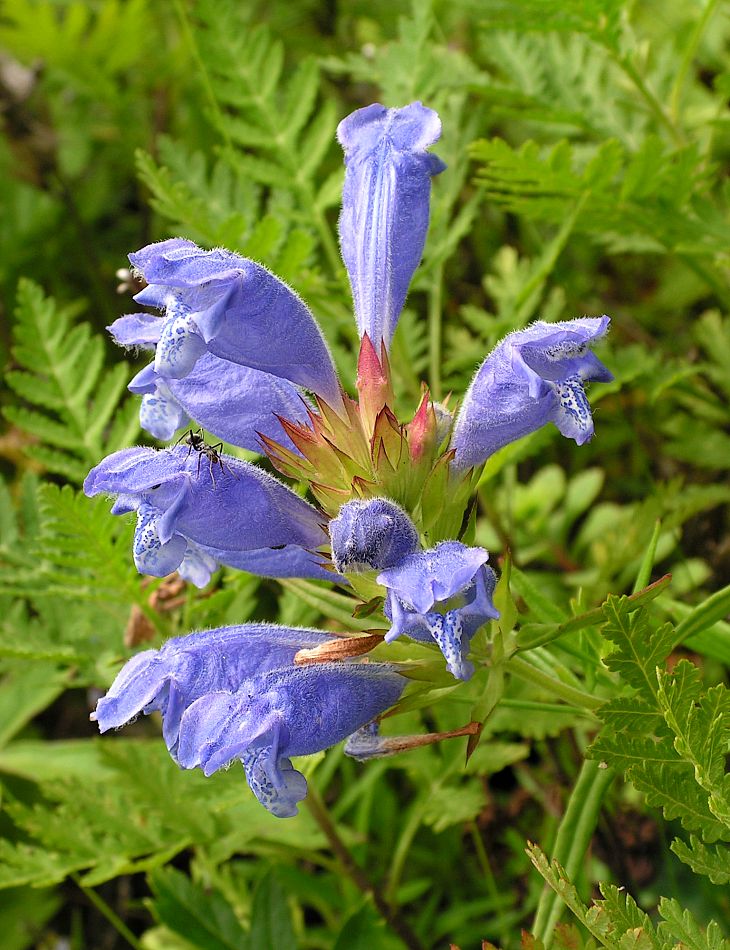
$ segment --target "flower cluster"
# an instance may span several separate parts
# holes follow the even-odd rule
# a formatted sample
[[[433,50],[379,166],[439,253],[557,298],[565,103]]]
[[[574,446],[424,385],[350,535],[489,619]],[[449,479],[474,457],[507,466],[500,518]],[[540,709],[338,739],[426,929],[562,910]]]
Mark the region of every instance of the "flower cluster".
[[[492,600],[496,579],[484,548],[467,546],[458,537],[476,468],[503,446],[550,422],[580,445],[593,435],[593,422],[583,383],[612,377],[589,348],[607,332],[608,317],[535,324],[507,336],[480,366],[455,417],[425,394],[412,419],[402,424],[396,416],[388,353],[426,237],[432,179],[446,166],[426,149],[438,140],[442,126],[436,113],[417,102],[396,110],[373,104],[348,116],[337,129],[347,164],[339,233],[361,340],[354,400],[342,387],[322,332],[303,300],[262,266],[223,249],[205,250],[179,237],[146,247],[129,257],[146,286],[135,300],[162,313],[123,315],[108,329],[120,345],[150,350],[151,361],[129,385],[141,398],[140,425],[161,441],[193,423],[233,446],[264,452],[279,473],[310,484],[312,504],[263,469],[230,456],[192,432],[167,449],[131,448],[112,454],[92,470],[85,483],[86,494],[114,494],[113,514],[137,513],[133,557],[139,572],[161,577],[174,571],[201,588],[220,564],[270,577],[303,577],[337,582],[381,610],[390,626],[383,640],[254,623],[190,634],[134,656],[124,667],[93,715],[102,731],[121,726],[140,713],[160,712],[166,746],[179,766],[211,772],[240,759],[254,795],[276,816],[294,815],[307,783],[290,761],[349,738],[346,750],[360,759],[392,746],[377,737],[377,719],[398,701],[406,682],[399,665],[388,661],[388,644],[403,636],[440,650],[450,673],[459,680],[471,677],[470,644],[477,630],[498,615]],[[361,654],[377,644],[377,661]]]

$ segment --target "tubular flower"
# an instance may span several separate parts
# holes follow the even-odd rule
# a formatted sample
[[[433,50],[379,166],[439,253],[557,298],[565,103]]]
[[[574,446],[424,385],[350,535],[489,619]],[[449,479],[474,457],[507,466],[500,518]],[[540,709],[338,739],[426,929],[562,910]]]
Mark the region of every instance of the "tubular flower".
[[[222,249],[207,251],[186,240],[176,238],[150,245],[129,256],[132,263],[149,285],[134,298],[140,303],[165,310],[156,341],[151,341],[149,325],[143,328],[144,338],[136,342],[129,333],[127,343],[155,344],[155,370],[161,377],[179,379],[187,376],[204,352],[285,379],[319,394],[337,408],[341,405],[340,385],[321,330],[303,301],[286,285],[259,264]]]
[[[292,767],[290,756],[308,755],[336,744],[374,719],[398,699],[405,681],[386,664],[331,663],[300,667],[292,665],[296,652],[338,639],[321,631],[262,624],[243,624],[169,640],[161,650],[143,651],[126,664],[92,715],[102,732],[122,726],[140,713],[160,712],[163,720],[163,737],[172,756],[182,768],[201,767],[207,776],[238,758],[242,762],[251,789],[262,804],[278,818],[296,815],[298,803],[306,794],[306,779]]]
[[[428,229],[431,177],[446,169],[442,161],[424,150],[440,138],[441,123],[437,113],[417,102],[400,109],[388,109],[377,103],[356,111],[339,124],[337,135],[345,154],[346,172],[339,226],[342,253],[351,283],[358,329],[361,337],[367,334],[378,353],[382,341],[389,349],[413,274],[420,261]]]
[[[307,420],[307,406],[298,388],[288,380],[217,357],[205,351],[185,377],[178,378],[161,375],[152,362],[139,372],[129,384],[130,391],[141,395],[140,420],[142,427],[157,439],[169,441],[177,430],[193,421],[222,440],[252,451],[261,452],[261,435],[279,439],[289,448],[294,448],[278,421],[279,416],[301,423]],[[120,317],[108,329],[115,341],[121,345],[154,349],[162,327],[160,318],[143,314]]]
[[[469,679],[473,673],[473,665],[467,660],[470,639],[488,619],[498,619],[499,614],[491,601],[496,581],[494,573],[486,564],[488,552],[482,548],[471,548],[455,541],[443,541],[433,549],[408,555],[396,566],[380,573],[376,580],[388,590],[384,611],[393,624],[384,638],[388,643],[405,634],[417,640],[436,642],[444,656],[448,669],[457,679]]]
[[[91,471],[84,482],[85,493],[91,496],[102,493],[118,495],[112,511],[115,515],[137,510],[138,519],[133,548],[135,564],[140,572],[162,577],[176,569],[198,586],[204,586],[218,562],[268,576],[303,576],[332,578],[320,565],[323,556],[310,553],[326,541],[319,512],[271,476],[251,464],[224,455],[215,463],[180,446],[161,451],[142,447],[123,450],[110,455]]]
[[[501,447],[541,427],[548,422],[553,422],[562,434],[582,445],[592,437],[594,429],[591,410],[582,385],[587,381],[610,382],[614,377],[588,348],[607,333],[609,317],[583,318],[554,323],[536,322],[522,330],[511,333],[495,348],[480,367],[467,392],[454,426],[450,447],[455,451],[454,468],[461,470],[481,463]]]

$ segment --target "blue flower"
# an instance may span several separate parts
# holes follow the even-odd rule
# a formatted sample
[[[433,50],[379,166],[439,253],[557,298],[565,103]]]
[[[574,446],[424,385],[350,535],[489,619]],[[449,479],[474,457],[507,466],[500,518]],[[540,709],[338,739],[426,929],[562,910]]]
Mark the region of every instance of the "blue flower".
[[[315,753],[337,743],[363,727],[399,699],[405,680],[386,664],[330,663],[294,666],[295,653],[337,639],[322,631],[254,623],[201,632],[168,641],[161,650],[148,650],[132,658],[121,671],[91,717],[97,721],[101,732],[122,726],[140,713],[160,712],[163,720],[163,737],[172,756],[183,768],[201,767],[207,776],[237,759],[242,762],[251,789],[262,804],[278,818],[296,815],[298,802],[306,796],[306,779],[292,767],[290,757]]]
[[[358,329],[361,337],[367,334],[379,354],[382,341],[389,348],[413,274],[420,261],[428,228],[431,178],[446,168],[440,159],[424,150],[440,138],[441,124],[437,113],[417,102],[400,109],[388,109],[377,103],[356,111],[339,123],[337,137],[345,152],[346,170],[342,209],[339,222],[341,249],[352,287]]]
[[[126,345],[155,343],[155,369],[158,375],[170,379],[180,379],[188,375],[199,359],[206,353],[288,380],[318,394],[336,409],[341,408],[341,388],[321,330],[303,301],[285,284],[259,264],[222,249],[207,251],[186,240],[176,238],[150,245],[129,256],[132,263],[149,285],[134,298],[140,303],[165,311],[156,339],[151,339],[151,326],[144,318],[139,318],[140,339],[135,339],[132,327],[125,329]]]
[[[343,505],[338,514],[329,524],[333,564],[341,573],[377,570],[394,566],[417,549],[419,540],[417,530],[408,516],[397,504],[383,497],[367,500],[354,500]]]
[[[307,406],[299,389],[288,380],[219,358],[205,351],[185,377],[179,378],[161,376],[152,362],[136,375],[129,385],[130,391],[141,395],[140,420],[142,427],[157,439],[169,440],[177,430],[193,421],[216,437],[234,445],[254,451],[261,452],[259,433],[276,440],[291,450],[296,450],[276,417],[282,417],[301,424],[308,422]],[[154,348],[162,328],[162,320],[150,315],[130,315],[119,318],[108,329],[116,341],[124,346]]]
[[[182,576],[203,587],[218,562],[268,576],[294,576],[332,579],[334,575],[320,566],[324,556],[312,553],[327,541],[321,513],[267,473],[250,464],[224,455],[219,464],[179,446],[164,450],[139,447],[114,452],[93,469],[85,479],[84,490],[88,496],[105,493],[119,496],[112,510],[115,515],[137,510],[138,519],[133,548],[134,560],[139,572],[163,577],[178,568]]]
[[[469,547],[457,541],[443,541],[433,549],[408,555],[399,564],[380,573],[376,581],[388,589],[385,610],[392,626],[384,638],[388,643],[404,634],[424,642],[435,642],[443,653],[448,668],[457,679],[469,679],[473,673],[473,665],[467,660],[470,640],[479,628],[490,619],[497,619],[499,615],[492,602],[495,580],[494,572],[486,564],[488,552],[480,547]]]
[[[593,436],[593,419],[583,385],[585,381],[611,381],[614,377],[590,350],[590,346],[608,331],[609,317],[583,318],[554,323],[536,322],[522,330],[511,333],[491,352],[479,369],[466,394],[455,424],[450,446],[455,452],[454,469],[461,470],[480,464],[501,447],[551,422],[565,435],[581,445]]]

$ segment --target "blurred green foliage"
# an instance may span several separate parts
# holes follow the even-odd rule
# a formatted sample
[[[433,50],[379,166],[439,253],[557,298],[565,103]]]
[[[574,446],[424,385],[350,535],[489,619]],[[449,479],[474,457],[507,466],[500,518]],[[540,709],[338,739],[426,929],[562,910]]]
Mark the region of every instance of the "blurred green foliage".
[[[219,0],[6,0],[0,15],[0,289],[4,432],[0,437],[0,927],[5,947],[142,947],[146,950],[402,947],[402,922],[422,947],[473,947],[485,939],[502,947],[727,948],[730,916],[729,627],[730,314],[728,190],[730,15],[718,0],[562,0],[295,1]],[[274,820],[255,802],[237,770],[207,778],[175,768],[149,720],[118,737],[94,738],[86,716],[142,633],[155,641],[202,627],[268,617],[288,624],[370,626],[351,617],[352,600],[314,582],[271,582],[225,569],[204,594],[138,576],[129,557],[131,525],[77,490],[88,468],[104,454],[140,439],[136,402],[123,391],[132,371],[103,338],[103,325],[133,308],[123,274],[127,251],[174,234],[255,257],[288,281],[318,314],[344,381],[353,381],[356,334],[335,232],[342,173],[334,132],[339,118],[372,100],[400,106],[418,97],[440,112],[445,133],[437,149],[449,168],[435,183],[429,242],[394,343],[392,360],[403,416],[414,410],[425,378],[436,396],[461,395],[477,364],[502,335],[531,321],[609,312],[614,322],[605,360],[617,380],[595,392],[597,438],[580,450],[547,428],[496,453],[482,473],[473,535],[502,565],[501,620],[474,645],[480,670],[468,684],[415,682],[390,728],[395,732],[448,731],[477,719],[480,736],[452,740],[360,766],[335,749],[306,763],[315,806],[292,821]],[[565,903],[575,918],[553,930]],[[669,571],[673,582],[641,590]]]

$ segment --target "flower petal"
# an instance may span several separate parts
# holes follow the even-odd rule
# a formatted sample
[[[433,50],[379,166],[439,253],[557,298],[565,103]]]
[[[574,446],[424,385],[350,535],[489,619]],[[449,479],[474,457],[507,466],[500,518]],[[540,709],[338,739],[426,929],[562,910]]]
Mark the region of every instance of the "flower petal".
[[[142,314],[123,315],[106,328],[116,343],[121,346],[128,347],[154,348],[158,341],[163,327],[163,321],[158,317],[148,314]]]
[[[399,698],[405,681],[386,664],[327,663],[301,667],[282,668],[257,675],[243,684],[235,695],[219,692],[201,697],[186,710],[180,725],[179,763],[185,768],[200,766],[207,776],[238,758],[243,761],[248,775],[255,763],[253,791],[262,790],[262,803],[276,814],[294,814],[287,765],[291,756],[312,754],[337,743],[379,715]]]
[[[509,334],[492,352],[480,367],[467,392],[455,423],[450,448],[455,451],[454,470],[462,470],[481,463],[501,447],[536,430],[549,421],[554,422],[563,434],[582,444],[593,434],[592,416],[582,385],[585,380],[610,381],[613,377],[603,364],[589,351],[589,347],[606,333],[610,321],[608,317],[583,318],[555,323],[536,322],[525,329]]]
[[[201,357],[188,375],[180,379],[157,378],[158,392],[164,394],[165,386],[190,419],[221,440],[251,451],[261,452],[260,433],[284,445],[292,451],[297,451],[278,420],[277,415],[295,423],[306,424],[309,420],[306,404],[299,390],[289,381],[255,369],[223,360],[207,353]]]
[[[106,493],[140,496],[141,500],[163,511],[155,527],[162,544],[177,534],[202,546],[230,552],[239,552],[293,544],[309,549],[315,549],[326,540],[321,513],[276,479],[251,464],[224,455],[216,463],[195,453],[190,455],[184,445],[160,451],[141,447],[122,450],[106,458],[90,472],[84,484],[87,495]]]
[[[336,409],[342,407],[341,390],[330,354],[320,329],[309,310],[294,291],[259,264],[222,249],[206,251],[187,241],[174,239],[147,246],[129,257],[150,285],[135,298],[140,302],[166,307],[167,317],[157,350],[157,370],[164,375],[180,378],[186,374],[204,349],[217,356],[291,381],[317,393]]]
[[[441,125],[438,115],[417,101],[401,109],[387,109],[378,103],[356,111],[340,123],[337,135],[345,153],[346,172],[339,226],[342,254],[350,279],[360,337],[367,333],[378,353],[382,341],[389,348],[407,293],[409,284],[422,255],[429,219],[431,177],[446,168],[439,159],[424,150],[440,137]]]
[[[405,558],[395,567],[379,573],[377,581],[388,589],[384,610],[392,625],[384,639],[388,644],[404,634],[422,642],[435,642],[443,653],[449,670],[457,679],[469,679],[475,670],[467,659],[471,637],[489,619],[497,619],[499,615],[492,602],[495,583],[494,573],[486,564],[488,552],[481,548],[470,548],[457,541],[444,541],[429,551],[417,552]]]
[[[485,549],[478,547],[469,547],[457,541],[444,541],[428,551],[416,552],[403,559],[395,566],[380,573],[376,581],[391,590],[403,601],[418,612],[424,614],[431,610],[437,602],[446,600],[462,591],[473,579],[480,566],[487,562],[489,555]]]
[[[333,561],[337,569],[343,573],[382,569],[398,564],[403,558],[415,551],[419,544],[418,532],[408,515],[396,503],[384,498],[354,500],[343,505],[338,514],[329,524]]]
[[[107,693],[98,703],[92,718],[97,721],[101,732],[122,726],[142,712],[161,711],[169,749],[176,746],[180,716],[200,696],[222,690],[228,695],[237,691],[248,678],[284,666],[291,666],[295,654],[302,649],[313,648],[333,639],[333,635],[315,629],[282,627],[274,624],[251,623],[213,629],[168,640],[160,650],[147,650],[131,658],[120,671]],[[170,690],[173,686],[179,699],[174,707],[169,704]]]
[[[309,578],[342,583],[347,583],[343,577],[334,571],[322,566],[326,556],[305,549],[296,545],[286,545],[280,548],[269,547],[243,552],[222,551],[212,548],[203,549],[220,563],[260,576],[274,578]]]

